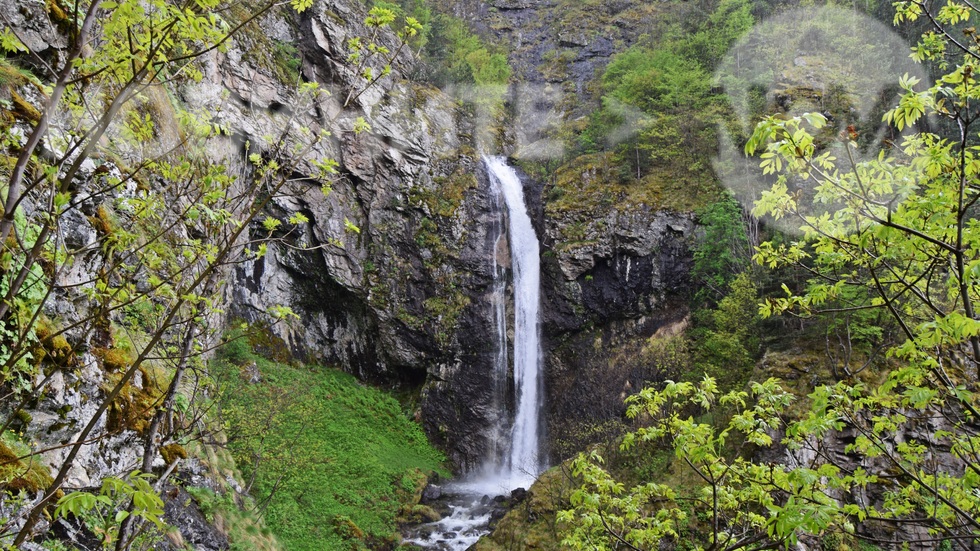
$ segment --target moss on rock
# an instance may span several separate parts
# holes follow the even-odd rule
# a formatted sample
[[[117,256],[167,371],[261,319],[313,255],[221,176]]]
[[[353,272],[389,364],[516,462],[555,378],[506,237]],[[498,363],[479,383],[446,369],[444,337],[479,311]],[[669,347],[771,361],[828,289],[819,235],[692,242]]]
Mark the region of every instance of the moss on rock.
[[[40,463],[36,457],[32,456],[22,458],[23,454],[19,454],[12,448],[3,442],[0,442],[0,488],[12,492],[25,491],[29,493],[35,493],[45,490],[52,484],[53,480],[47,467]]]
[[[104,370],[108,372],[118,372],[126,370],[131,364],[133,359],[128,351],[118,348],[94,348],[92,352],[101,362]]]
[[[40,111],[23,98],[20,94],[13,90],[10,91],[12,104],[14,105],[12,111],[14,115],[22,119],[32,122],[37,122],[41,120],[41,115]]]
[[[182,445],[175,443],[160,447],[160,453],[167,465],[169,465],[180,459],[185,459],[189,456],[186,450]]]
[[[165,377],[146,367],[140,367],[139,371],[142,381],[142,385],[138,386],[132,381],[127,381],[123,386],[119,394],[109,407],[107,419],[107,429],[112,433],[117,433],[126,430],[132,430],[143,435],[148,428],[155,410],[161,400],[166,388]],[[119,374],[108,374],[107,379],[106,392],[111,391],[123,376]]]

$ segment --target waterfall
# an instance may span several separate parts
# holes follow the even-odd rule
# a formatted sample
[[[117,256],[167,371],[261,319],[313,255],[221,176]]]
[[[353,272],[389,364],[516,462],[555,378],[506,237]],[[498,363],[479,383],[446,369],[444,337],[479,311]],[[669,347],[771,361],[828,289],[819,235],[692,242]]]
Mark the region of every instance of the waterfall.
[[[539,447],[539,415],[542,399],[541,357],[538,322],[540,279],[539,245],[524,201],[522,184],[516,172],[500,157],[484,158],[494,188],[502,197],[507,210],[508,239],[513,277],[514,310],[513,373],[516,410],[510,430],[509,451],[502,457],[494,456],[490,471],[496,473],[496,483],[511,488],[530,485],[541,471],[543,461]],[[505,325],[498,319],[496,324],[498,333],[499,359],[507,360]],[[503,293],[494,295],[501,303],[495,306],[498,317],[503,313]],[[498,366],[497,379],[506,381],[507,368]],[[502,270],[494,269],[498,279],[502,279]],[[495,269],[498,262],[495,250]]]
[[[444,551],[465,551],[488,532],[493,510],[493,502],[488,502],[483,496],[505,495],[519,487],[528,488],[546,466],[539,445],[540,412],[543,398],[538,320],[540,280],[539,244],[524,202],[522,185],[516,173],[501,157],[484,158],[489,173],[494,204],[501,216],[493,249],[494,282],[491,291],[493,303],[493,323],[496,352],[492,403],[495,409],[494,427],[487,463],[481,473],[473,473],[464,480],[448,485],[450,516],[424,526],[405,540],[422,548]],[[514,335],[513,342],[513,389],[509,388],[510,377],[506,311],[507,265],[508,247],[510,268],[513,274]],[[512,393],[516,407],[511,416],[508,398]]]
[[[495,213],[499,213],[499,220],[496,224],[496,234],[492,252],[494,277],[491,294],[493,309],[494,342],[495,348],[492,396],[492,405],[494,414],[492,418],[491,446],[488,464],[484,466],[484,471],[489,474],[499,471],[499,465],[510,449],[510,436],[507,429],[510,425],[510,418],[508,414],[508,347],[506,309],[507,269],[511,267],[509,256],[506,218],[504,210],[502,191],[497,178],[490,178],[490,189]]]

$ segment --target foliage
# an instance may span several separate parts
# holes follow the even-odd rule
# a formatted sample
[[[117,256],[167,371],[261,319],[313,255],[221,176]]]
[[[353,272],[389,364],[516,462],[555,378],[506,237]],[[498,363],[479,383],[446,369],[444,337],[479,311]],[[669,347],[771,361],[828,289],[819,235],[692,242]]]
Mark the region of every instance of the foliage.
[[[348,106],[369,88],[391,73],[393,61],[397,59],[402,50],[408,45],[408,41],[415,37],[423,30],[421,24],[413,17],[403,17],[403,25],[398,31],[399,40],[396,49],[392,51],[380,41],[380,33],[391,26],[399,18],[396,13],[383,5],[376,5],[369,10],[365,23],[371,34],[365,38],[356,36],[348,40],[347,45],[349,51],[347,59],[353,72],[367,83],[365,87],[352,87],[349,91],[343,105]],[[365,120],[360,116],[355,122],[353,128],[355,134],[370,129]]]
[[[105,477],[97,494],[81,491],[70,493],[58,500],[54,513],[55,518],[72,516],[82,520],[86,527],[99,538],[103,549],[114,549],[120,536],[120,529],[124,520],[132,515],[150,522],[157,532],[149,531],[132,536],[134,541],[130,546],[140,549],[150,549],[160,538],[160,532],[165,526],[163,519],[163,502],[157,492],[150,483],[152,475],[135,472],[123,479],[114,477]]]
[[[23,244],[13,242],[9,239],[0,246],[0,296],[9,297],[9,314],[0,324],[0,382],[7,383],[17,396],[31,389],[30,379],[36,374],[35,357],[40,341],[35,331],[38,312],[49,290],[40,265],[20,265],[21,258],[16,255],[19,246],[32,247],[36,244],[40,231],[40,226],[29,221],[22,211],[16,211],[14,215],[14,227]],[[18,286],[18,276],[24,278]]]
[[[975,519],[980,500],[968,490],[976,485],[968,474],[978,464],[974,450],[976,396],[965,383],[980,365],[980,327],[974,305],[978,297],[973,281],[980,262],[980,237],[973,207],[980,195],[973,183],[975,146],[969,104],[976,95],[973,67],[980,57],[976,44],[965,47],[948,34],[972,9],[954,3],[938,9],[923,3],[896,3],[896,22],[912,21],[926,13],[935,23],[935,32],[926,33],[913,51],[915,59],[936,61],[947,71],[928,89],[917,88],[918,80],[907,76],[899,81],[904,93],[897,106],[885,114],[884,120],[902,132],[930,114],[955,121],[959,133],[949,138],[926,132],[907,133],[899,148],[882,151],[875,159],[859,161],[852,135],[841,133],[842,159],[820,148],[811,133],[827,126],[821,114],[807,114],[787,120],[769,118],[760,123],[745,149],[750,153],[762,150],[761,165],[766,172],[780,174],[776,184],[757,202],[757,213],[797,220],[802,234],[793,242],[779,246],[764,243],[756,260],[771,266],[800,264],[815,275],[801,294],[785,288],[787,296],[768,300],[762,309],[764,314],[791,311],[808,316],[836,309],[833,301],[850,300],[843,308],[886,312],[901,330],[904,340],[888,351],[896,364],[886,383],[875,389],[841,383],[831,391],[820,389],[812,417],[825,422],[834,415],[840,424],[859,430],[858,441],[849,449],[905,473],[904,481],[886,494],[885,505],[899,512],[893,516],[925,516],[932,531],[953,537],[974,536],[980,531]],[[893,442],[892,434],[910,430],[919,421],[940,416],[947,421],[944,429],[936,431],[931,442]],[[922,461],[928,447],[950,448],[952,466],[939,470]],[[792,193],[800,178],[812,181],[813,194]],[[880,513],[872,507],[860,514],[876,516]],[[923,502],[923,492],[935,497]],[[844,365],[845,376],[854,368]]]
[[[236,2],[200,0],[192,8],[172,0],[97,0],[79,4],[72,16],[51,1],[48,10],[68,40],[61,52],[26,52],[14,29],[5,29],[0,48],[39,60],[46,73],[35,78],[7,79],[2,86],[34,85],[45,97],[40,110],[10,89],[14,111],[0,128],[0,146],[15,155],[0,191],[0,383],[5,401],[14,398],[0,435],[24,416],[23,409],[43,396],[55,372],[75,370],[77,356],[91,349],[104,368],[115,369],[99,396],[92,397],[91,417],[64,444],[64,454],[39,500],[21,502],[27,520],[13,533],[9,523],[0,527],[1,540],[16,547],[35,537],[34,528],[46,508],[55,500],[82,449],[119,430],[135,429],[145,445],[140,470],[149,472],[162,447],[184,436],[207,405],[192,401],[211,381],[199,369],[218,320],[227,270],[247,257],[258,258],[294,230],[257,229],[269,202],[294,192],[295,181],[316,182],[327,193],[338,163],[323,156],[328,132],[299,118],[326,93],[315,83],[301,83],[293,92],[293,113],[275,121],[279,130],[245,146],[249,166],[239,174],[209,157],[209,147],[230,135],[210,111],[192,112],[167,90],[202,80],[200,59],[214,51],[225,51],[236,33],[279,4],[264,2],[236,20]],[[348,40],[350,68],[354,73],[345,101],[349,104],[391,72],[391,66],[421,26],[410,16],[399,29],[390,29],[396,15],[377,6],[364,19],[371,35]],[[113,539],[118,550],[130,548],[150,518],[142,513],[134,493]],[[40,324],[56,297],[69,300],[78,313],[69,320],[51,320],[43,332]],[[95,235],[95,243],[65,240],[63,229],[70,224]],[[267,313],[274,322],[295,317],[287,307],[274,307]],[[312,0],[292,0],[291,7],[299,13],[312,5]],[[293,228],[309,222],[301,213],[288,214]],[[369,124],[362,117],[352,122],[355,133],[368,130]],[[169,459],[181,459],[175,447],[169,447]],[[294,57],[286,47],[280,56]]]
[[[742,220],[742,211],[737,201],[729,194],[724,194],[720,200],[704,207],[697,212],[699,225],[705,232],[694,247],[694,265],[691,274],[704,286],[699,291],[702,299],[709,298],[717,299],[723,295],[723,291],[733,278],[748,268],[749,258],[749,245]]]
[[[433,17],[432,11],[423,0],[400,0],[392,2],[385,0],[374,0],[372,6],[386,9],[395,14],[396,20],[394,24],[395,28],[405,28],[408,17],[414,19],[418,24],[418,32],[407,40],[408,45],[420,53],[426,46],[432,33]]]
[[[627,451],[638,442],[660,441],[674,449],[675,454],[703,483],[683,489],[648,481],[628,489],[602,469],[602,458],[598,453],[582,454],[572,462],[572,472],[582,484],[569,498],[573,508],[560,513],[560,520],[568,526],[563,544],[572,549],[615,549],[620,542],[632,549],[656,549],[664,539],[684,539],[699,549],[767,548],[760,544],[795,545],[798,529],[818,533],[830,523],[824,510],[832,500],[820,490],[812,491],[812,479],[837,475],[836,468],[811,472],[806,479],[796,479],[801,473],[787,466],[755,464],[742,458],[739,450],[750,445],[772,445],[771,431],[781,426],[780,416],[793,400],[774,379],[751,385],[755,405],[745,410],[749,394],[740,390],[721,395],[713,378],[705,377],[699,384],[667,382],[662,391],[649,388],[628,399],[630,417],[647,416],[650,424],[624,436],[622,448]],[[734,414],[721,427],[694,419],[692,412],[707,412],[719,406],[732,408]],[[804,488],[805,498],[793,503],[779,503],[775,489]],[[699,526],[699,515],[706,525]]]
[[[359,384],[353,377],[334,370],[311,367],[291,367],[239,352],[234,356],[249,366],[255,361],[263,381],[251,385],[240,375],[238,365],[224,363],[224,392],[221,398],[221,414],[228,426],[229,446],[269,524],[274,533],[290,549],[349,549],[353,546],[372,547],[395,537],[397,515],[407,497],[402,489],[407,476],[419,469],[424,472],[441,471],[443,456],[430,447],[420,427],[404,416],[397,401],[380,391]]]
[[[616,56],[601,77],[607,103],[617,102],[636,107],[648,114],[663,113],[691,104],[696,107],[706,98],[710,85],[710,79],[702,66],[696,65],[692,67],[681,52],[686,49],[678,45],[651,50],[641,47],[633,48]]]
[[[681,210],[701,208],[718,200],[720,191],[708,160],[717,155],[718,124],[728,125],[730,118],[723,98],[712,88],[710,72],[730,45],[752,26],[751,3],[747,0],[725,0],[705,3],[708,17],[694,14],[665,25],[655,36],[643,37],[638,44],[614,56],[597,83],[602,103],[585,121],[567,124],[563,134],[569,141],[572,158],[559,173],[583,164],[584,158],[604,157],[596,191],[608,196],[605,190],[618,184],[626,188],[614,202],[623,206],[643,203]],[[549,202],[583,201],[576,181],[595,176],[579,174],[579,178],[566,181],[557,180]]]
[[[979,294],[974,280],[980,261],[980,237],[975,210],[980,191],[975,185],[977,147],[970,104],[978,96],[974,74],[980,51],[977,41],[962,42],[954,30],[974,14],[970,5],[896,2],[896,23],[926,17],[934,26],[912,51],[916,58],[937,63],[945,73],[928,89],[912,76],[900,79],[904,95],[883,120],[905,134],[900,143],[862,161],[854,131],[827,132],[827,117],[818,113],[766,117],[747,141],[746,152],[760,154],[763,171],[775,176],[775,183],[756,203],[755,214],[790,220],[800,229],[787,240],[763,242],[754,259],[773,268],[796,265],[813,277],[801,289],[783,285],[783,296],[768,297],[760,309],[763,316],[789,313],[804,317],[880,312],[899,328],[901,337],[887,346],[887,369],[871,385],[854,379],[865,360],[841,362],[838,382],[815,387],[800,410],[789,411],[790,397],[774,380],[752,384],[753,400],[741,391],[719,397],[716,381],[707,376],[700,384],[669,383],[662,389],[649,388],[631,399],[630,414],[647,416],[649,424],[623,439],[625,448],[640,440],[659,440],[701,481],[690,489],[649,483],[627,488],[602,470],[599,457],[580,456],[574,467],[583,484],[563,518],[569,522],[566,543],[573,547],[653,549],[665,538],[691,538],[697,546],[716,549],[765,549],[791,545],[803,536],[838,541],[853,532],[873,543],[894,549],[912,543],[971,542],[980,534],[980,508],[976,378],[980,357],[980,326],[974,306]],[[869,344],[882,339],[881,316],[859,319],[842,335]],[[949,119],[957,131],[949,137],[922,131],[922,121],[928,116]],[[756,460],[747,446],[773,448],[777,437],[783,465]],[[729,407],[722,422],[702,422],[695,416],[715,410],[717,405]],[[737,325],[739,307],[714,320]],[[684,504],[694,503],[692,518]]]
[[[297,48],[294,44],[282,41],[274,41],[273,46],[273,54],[278,66],[282,68],[289,83],[296,83],[300,81],[300,70],[302,61]]]
[[[478,86],[503,85],[508,83],[511,73],[506,54],[502,49],[489,45],[470,30],[465,21],[451,15],[441,13],[434,15],[429,38],[423,52],[435,69],[432,79],[439,86],[474,84]]]
[[[240,493],[240,482],[243,478],[223,439],[208,443],[190,441],[187,450],[188,454],[198,459],[209,474],[210,482],[216,487],[202,486],[184,486],[185,490],[209,523],[222,527],[228,537],[231,551],[277,551],[284,549],[262,517],[261,512],[251,497]],[[191,506],[186,500],[182,505]]]
[[[14,436],[12,432],[6,432],[0,440],[0,489],[14,495],[26,496],[35,494],[46,489],[51,485],[52,479],[47,469],[41,462],[41,458],[32,454],[29,446]]]
[[[695,311],[693,327],[688,330],[693,365],[697,367],[689,373],[694,379],[705,373],[715,378],[723,391],[741,389],[747,382],[759,352],[760,342],[757,311],[758,291],[753,281],[752,272],[747,270],[739,274],[724,288],[725,294],[714,309],[702,309]]]

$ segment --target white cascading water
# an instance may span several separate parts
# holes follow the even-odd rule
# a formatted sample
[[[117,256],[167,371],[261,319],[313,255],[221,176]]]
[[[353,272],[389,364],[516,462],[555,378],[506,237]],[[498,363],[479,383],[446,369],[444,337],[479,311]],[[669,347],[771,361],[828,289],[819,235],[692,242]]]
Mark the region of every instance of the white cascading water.
[[[507,284],[506,269],[511,267],[506,220],[502,192],[497,178],[490,178],[490,187],[495,213],[499,214],[499,220],[496,224],[496,234],[492,252],[494,277],[491,296],[493,303],[495,338],[495,349],[492,400],[494,411],[492,422],[491,446],[488,463],[483,466],[486,474],[499,471],[499,465],[510,450],[510,417],[507,404],[508,384],[508,350],[506,304],[506,294]]]
[[[523,187],[516,172],[500,157],[485,158],[491,179],[502,195],[508,212],[508,233],[513,274],[514,309],[515,313],[513,367],[516,402],[516,410],[510,436],[509,455],[503,463],[494,466],[498,485],[510,489],[529,486],[541,472],[541,459],[539,449],[539,413],[541,402],[540,352],[538,322],[540,279],[539,244],[524,202]],[[506,338],[502,338],[502,346],[506,346]]]
[[[538,321],[540,278],[539,244],[524,202],[523,188],[517,173],[500,157],[485,157],[484,161],[488,169],[496,207],[500,207],[498,196],[502,198],[508,214],[506,228],[513,274],[514,313],[513,374],[516,409],[512,418],[505,409],[507,402],[508,360],[506,310],[506,274],[498,259],[504,230],[503,223],[494,245],[494,324],[498,349],[496,354],[493,403],[498,409],[490,456],[483,470],[446,489],[457,497],[449,504],[451,515],[437,522],[422,527],[424,532],[405,541],[430,549],[464,551],[487,533],[490,514],[485,496],[505,495],[519,487],[528,488],[545,467],[539,448],[539,413],[543,396]]]

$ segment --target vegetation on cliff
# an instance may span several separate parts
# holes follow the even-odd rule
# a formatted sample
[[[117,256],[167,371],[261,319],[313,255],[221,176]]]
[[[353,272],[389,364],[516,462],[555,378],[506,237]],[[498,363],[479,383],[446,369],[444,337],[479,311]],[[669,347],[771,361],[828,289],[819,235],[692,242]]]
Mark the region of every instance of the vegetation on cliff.
[[[238,262],[261,259],[271,243],[294,243],[294,231],[310,220],[300,212],[288,212],[280,219],[268,216],[265,206],[290,194],[297,179],[329,192],[337,165],[322,147],[330,133],[321,125],[296,118],[276,121],[275,133],[242,144],[245,168],[240,173],[209,155],[231,132],[207,110],[193,110],[169,92],[204,80],[205,62],[213,53],[226,53],[235,35],[279,4],[265,3],[240,13],[235,2],[203,1],[192,7],[165,0],[145,2],[95,0],[66,6],[48,1],[50,20],[36,23],[42,31],[68,43],[59,50],[32,39],[35,28],[4,28],[0,48],[41,76],[11,71],[2,84],[5,105],[27,103],[20,94],[29,95],[38,108],[19,108],[0,125],[0,146],[11,161],[3,164],[0,273],[0,383],[3,407],[0,493],[5,517],[0,521],[0,545],[16,548],[42,536],[51,519],[65,517],[98,533],[99,546],[118,550],[150,546],[161,535],[163,512],[157,492],[187,454],[185,444],[208,435],[213,380],[204,364],[221,321],[224,280]],[[347,41],[348,76],[344,107],[380,83],[421,25],[408,16],[397,31],[389,30],[397,14],[378,6],[364,13],[359,29],[367,36]],[[306,112],[327,96],[316,82],[294,86],[290,100],[297,112]],[[265,313],[272,321],[295,318],[289,307],[278,306]],[[33,419],[29,412],[42,403],[56,413]],[[295,0],[290,6],[299,13],[310,7],[313,0]],[[370,127],[359,117],[351,122],[354,135]],[[102,466],[85,470],[84,461]],[[88,481],[101,488],[92,494]]]
[[[222,381],[218,412],[226,427],[227,446],[244,474],[245,490],[255,501],[270,528],[287,550],[380,549],[395,547],[399,540],[397,522],[418,503],[419,495],[431,473],[449,474],[443,470],[443,455],[430,446],[420,426],[408,418],[395,400],[381,391],[364,385],[340,371],[312,366],[295,366],[274,362],[253,354],[246,338],[239,336],[221,349],[220,360],[211,366],[212,373]]]
[[[976,98],[974,68],[980,56],[976,44],[958,41],[962,24],[974,15],[970,5],[898,2],[895,22],[929,18],[935,26],[913,49],[915,59],[939,64],[944,73],[929,87],[909,75],[901,79],[902,97],[883,117],[898,132],[909,130],[898,143],[863,161],[855,129],[845,129],[838,118],[828,133],[828,117],[820,113],[766,117],[747,141],[746,153],[760,153],[763,172],[780,176],[755,204],[755,215],[789,220],[795,232],[760,244],[754,260],[771,268],[794,267],[806,280],[784,285],[782,295],[770,295],[759,308],[764,317],[785,313],[818,321],[825,333],[830,368],[809,372],[815,383],[790,390],[764,370],[746,390],[720,391],[714,377],[652,387],[629,399],[628,415],[641,425],[623,438],[619,449],[628,455],[640,441],[666,447],[676,459],[671,469],[688,473],[692,482],[676,486],[667,475],[622,483],[605,468],[599,452],[581,455],[571,463],[572,476],[582,484],[569,494],[570,507],[559,515],[566,528],[563,544],[574,549],[656,549],[671,540],[706,549],[773,549],[802,542],[827,549],[862,541],[892,549],[912,544],[942,548],[969,547],[980,533],[977,467],[977,367],[980,363],[980,326],[976,313],[975,265],[980,264],[980,242],[974,208],[980,194],[974,183],[975,129],[971,104]],[[929,115],[954,121],[959,132],[946,136],[926,132],[920,123]]]

